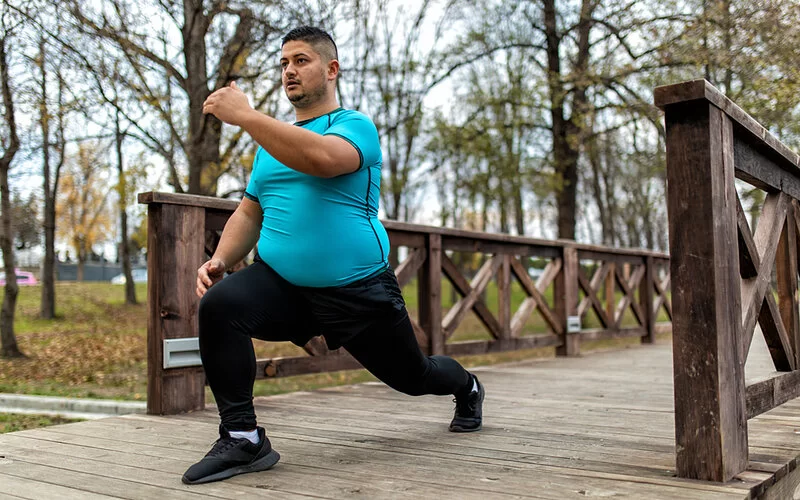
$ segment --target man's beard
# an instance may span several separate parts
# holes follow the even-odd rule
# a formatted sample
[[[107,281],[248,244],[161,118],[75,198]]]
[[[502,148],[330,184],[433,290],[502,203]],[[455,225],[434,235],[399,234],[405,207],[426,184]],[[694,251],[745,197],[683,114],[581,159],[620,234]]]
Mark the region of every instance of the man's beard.
[[[296,108],[305,108],[317,103],[326,95],[326,88],[324,85],[310,92],[304,92],[292,94],[290,95],[287,91],[287,97]]]

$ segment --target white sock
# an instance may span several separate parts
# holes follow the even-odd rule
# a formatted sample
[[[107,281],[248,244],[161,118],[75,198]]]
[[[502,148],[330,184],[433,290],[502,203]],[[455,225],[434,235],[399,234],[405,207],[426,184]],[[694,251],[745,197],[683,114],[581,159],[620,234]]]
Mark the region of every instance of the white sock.
[[[472,386],[471,392],[478,392],[478,388],[477,381],[476,377],[473,376],[473,388]]]
[[[259,444],[260,440],[257,429],[250,431],[235,431],[229,432],[230,436],[236,439],[247,439],[254,444]]]

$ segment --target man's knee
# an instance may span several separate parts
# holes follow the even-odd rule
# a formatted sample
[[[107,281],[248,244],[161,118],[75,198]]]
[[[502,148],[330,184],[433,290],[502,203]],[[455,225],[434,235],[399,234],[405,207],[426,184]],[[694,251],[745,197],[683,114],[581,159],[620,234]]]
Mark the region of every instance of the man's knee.
[[[402,374],[400,377],[396,377],[389,385],[398,391],[411,396],[418,396],[430,394],[429,381],[432,371],[432,365],[428,357],[424,366],[417,369],[410,369]]]
[[[215,286],[209,289],[201,299],[198,308],[199,319],[201,324],[211,322],[218,321],[230,314],[232,309],[233,304],[228,295],[221,289]]]
[[[394,389],[400,392],[410,396],[419,396],[424,395],[429,393],[425,389],[424,381],[407,380],[393,385]]]

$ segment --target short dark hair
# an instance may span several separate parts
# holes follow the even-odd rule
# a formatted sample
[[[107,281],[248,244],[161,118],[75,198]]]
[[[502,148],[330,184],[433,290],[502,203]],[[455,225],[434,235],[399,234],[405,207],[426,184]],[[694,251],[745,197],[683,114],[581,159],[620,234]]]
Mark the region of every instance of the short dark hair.
[[[281,47],[290,41],[300,41],[308,43],[321,55],[327,57],[329,60],[338,59],[338,49],[333,39],[330,34],[320,28],[309,26],[302,26],[292,30],[283,37]]]

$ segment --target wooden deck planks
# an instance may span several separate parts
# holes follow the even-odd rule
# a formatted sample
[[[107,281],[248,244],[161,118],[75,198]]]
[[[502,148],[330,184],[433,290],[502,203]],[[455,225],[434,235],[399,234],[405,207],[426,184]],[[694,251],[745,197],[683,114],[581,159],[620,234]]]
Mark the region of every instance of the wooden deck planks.
[[[179,481],[184,470],[208,450],[215,437],[218,420],[213,406],[204,411],[170,417],[131,415],[0,435],[0,498],[220,498],[243,497],[296,498],[585,498],[594,496],[645,499],[739,499],[800,454],[800,404],[793,401],[749,421],[750,458],[753,468],[725,485],[673,478],[675,465],[671,354],[669,344],[657,344],[612,352],[475,369],[487,391],[484,428],[480,433],[458,434],[446,432],[453,406],[450,398],[429,396],[413,398],[395,392],[379,382],[256,399],[258,416],[283,459],[273,470],[206,485],[186,486]],[[770,354],[751,355],[756,361]]]

